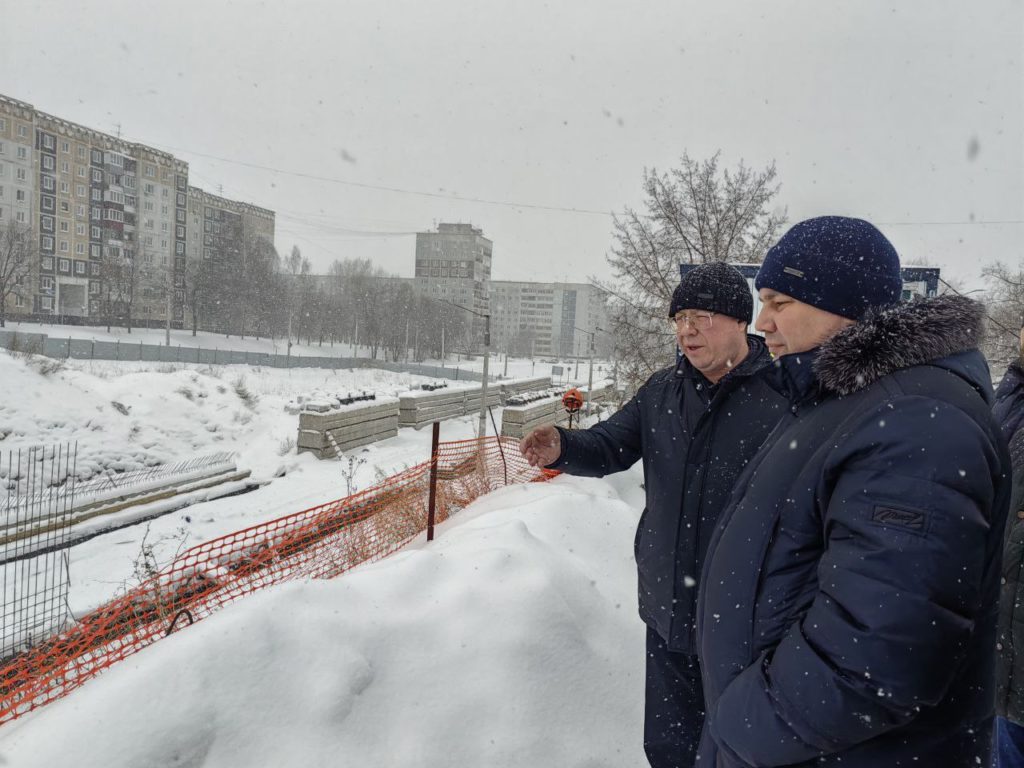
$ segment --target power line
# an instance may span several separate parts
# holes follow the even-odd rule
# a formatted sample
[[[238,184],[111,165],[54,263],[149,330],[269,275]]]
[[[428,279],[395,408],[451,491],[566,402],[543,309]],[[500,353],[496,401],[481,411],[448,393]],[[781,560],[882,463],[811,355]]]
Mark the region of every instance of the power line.
[[[985,312],[985,317],[992,323],[1016,338],[1019,338],[1019,331],[1012,330],[993,318],[992,316]],[[967,298],[966,296],[946,281],[940,277],[936,278],[944,285],[959,296]]]
[[[605,216],[625,215],[625,211],[600,210],[491,199],[446,193],[430,192],[393,186],[372,184],[288,169],[281,168],[204,153],[187,148],[162,145],[162,149],[184,152],[200,157],[270,172],[358,188],[418,196],[515,208]],[[1024,224],[1024,219],[1009,219],[991,220],[970,219],[950,221],[908,221],[894,222],[874,221],[877,226],[1018,226]],[[368,235],[387,234],[411,234],[407,233],[387,233],[367,232]]]
[[[587,209],[488,199],[444,193],[430,192],[383,185],[370,184],[305,172],[279,168],[207,154],[186,148],[163,145],[163,149],[184,152],[197,156],[256,169],[292,176],[359,188],[442,199],[509,207],[606,216],[612,216],[613,212]]]

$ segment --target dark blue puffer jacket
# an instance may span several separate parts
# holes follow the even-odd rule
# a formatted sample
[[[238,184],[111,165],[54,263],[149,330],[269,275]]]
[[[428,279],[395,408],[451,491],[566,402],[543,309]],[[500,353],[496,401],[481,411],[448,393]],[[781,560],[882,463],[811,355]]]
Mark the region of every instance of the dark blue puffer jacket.
[[[993,412],[1009,444],[1014,477],[1011,501],[1003,547],[1002,582],[997,641],[996,713],[1020,725],[1024,725],[1024,429],[1024,373],[1019,362],[1014,362],[1008,368],[998,388]]]
[[[750,335],[748,356],[714,387],[685,360],[654,374],[622,409],[606,421],[581,431],[560,430],[562,454],[551,467],[570,474],[597,477],[627,469],[642,457],[647,504],[639,523],[634,546],[638,569],[639,610],[642,619],[664,639],[672,651],[695,654],[693,624],[698,578],[713,527],[739,473],[756,451],[781,415],[785,399],[756,373],[771,362],[762,338]]]
[[[1010,493],[1010,461],[1005,441],[991,413],[992,391],[986,362],[977,350],[983,313],[979,304],[959,297],[938,297],[887,310],[839,333],[814,353],[781,357],[775,371],[792,407],[739,480],[709,547],[702,583],[697,625],[708,715],[700,749],[701,767],[830,766],[853,768],[989,765],[994,699],[994,659],[1001,540]]]

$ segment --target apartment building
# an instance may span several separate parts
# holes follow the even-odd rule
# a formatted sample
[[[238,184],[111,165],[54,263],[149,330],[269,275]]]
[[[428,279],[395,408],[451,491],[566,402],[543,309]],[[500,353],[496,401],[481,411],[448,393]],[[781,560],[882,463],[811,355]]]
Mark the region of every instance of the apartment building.
[[[240,248],[247,237],[274,238],[274,211],[208,194],[188,186],[188,163],[170,154],[141,143],[131,142],[38,110],[33,105],[0,95],[0,224],[26,227],[39,250],[30,274],[7,303],[9,313],[43,320],[87,323],[113,318],[118,323],[130,311],[133,325],[164,325],[170,312],[171,324],[181,326],[184,317],[186,264],[189,258],[219,258]]]
[[[480,349],[483,343],[484,315],[489,312],[489,290],[493,249],[493,242],[484,236],[482,230],[465,223],[438,223],[436,231],[417,232],[415,258],[415,290],[423,295],[456,304],[476,312],[469,326],[469,336],[465,341],[469,349]]]
[[[220,196],[191,185],[187,191],[187,206],[186,210],[187,236],[184,252],[187,262],[211,269],[223,282],[230,280],[232,271],[242,269],[245,250],[258,240],[264,240],[273,245],[275,233],[275,213],[271,210]],[[233,321],[225,315],[217,296],[202,295],[200,299],[199,313],[204,327],[210,330],[227,330]]]
[[[34,163],[34,111],[30,105],[12,99],[0,98],[0,226],[13,226],[28,228],[34,231],[38,226],[37,216],[38,204],[37,180]],[[30,283],[38,283],[38,269],[33,274],[24,280],[8,305],[8,312],[19,313],[30,312],[33,292]]]
[[[590,284],[492,281],[490,287],[493,338],[492,345],[515,355],[547,355],[559,357],[589,354],[592,334],[595,347],[600,351],[608,347],[607,339],[601,336],[609,324],[605,294]]]

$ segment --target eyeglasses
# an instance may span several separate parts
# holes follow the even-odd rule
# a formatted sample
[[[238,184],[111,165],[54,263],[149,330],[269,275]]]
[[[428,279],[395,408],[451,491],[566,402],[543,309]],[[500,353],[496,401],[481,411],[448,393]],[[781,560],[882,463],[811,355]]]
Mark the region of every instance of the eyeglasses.
[[[713,316],[709,313],[697,313],[690,315],[684,313],[680,313],[670,319],[670,325],[677,330],[688,326],[702,332],[713,328]]]

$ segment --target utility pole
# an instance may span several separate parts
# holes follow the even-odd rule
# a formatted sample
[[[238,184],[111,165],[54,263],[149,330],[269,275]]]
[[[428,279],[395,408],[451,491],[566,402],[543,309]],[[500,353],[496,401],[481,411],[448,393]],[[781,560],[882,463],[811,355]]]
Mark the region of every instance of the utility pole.
[[[490,313],[482,314],[485,320],[484,343],[483,372],[481,394],[481,407],[479,421],[478,438],[484,438],[486,431],[486,426],[488,375],[488,371],[490,340]]]
[[[165,345],[170,347],[170,337],[172,310],[173,303],[172,299],[174,286],[173,281],[173,270],[172,266],[174,257],[172,256],[168,262],[166,314]]]

